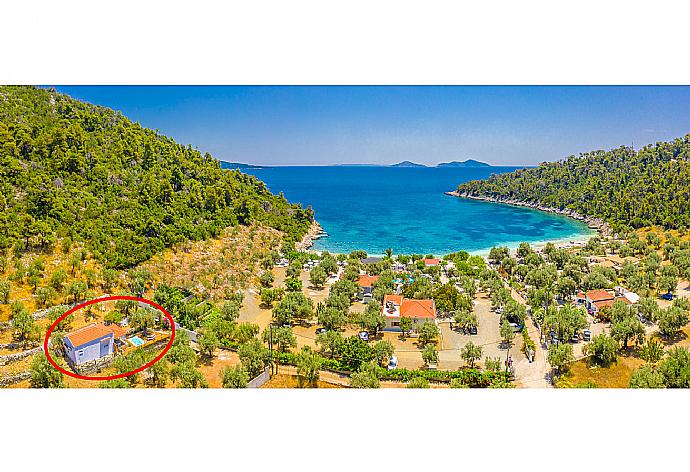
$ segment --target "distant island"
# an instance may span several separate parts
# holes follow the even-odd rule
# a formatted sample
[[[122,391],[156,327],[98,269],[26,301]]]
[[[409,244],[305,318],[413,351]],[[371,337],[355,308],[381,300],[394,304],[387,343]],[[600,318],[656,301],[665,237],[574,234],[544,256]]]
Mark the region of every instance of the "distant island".
[[[403,161],[399,163],[390,165],[390,167],[427,167],[450,168],[466,168],[489,167],[492,165],[472,159],[468,159],[464,161],[455,161],[440,163],[435,166],[428,166],[421,164],[416,163],[409,161]]]
[[[220,161],[221,167],[223,169],[260,169],[264,167],[250,164],[233,162]]]
[[[409,161],[403,161],[397,164],[393,164],[389,167],[427,167],[427,166]]]
[[[472,159],[468,159],[464,161],[453,161],[444,163],[440,163],[435,167],[452,167],[457,168],[480,167],[491,167],[489,164]]]

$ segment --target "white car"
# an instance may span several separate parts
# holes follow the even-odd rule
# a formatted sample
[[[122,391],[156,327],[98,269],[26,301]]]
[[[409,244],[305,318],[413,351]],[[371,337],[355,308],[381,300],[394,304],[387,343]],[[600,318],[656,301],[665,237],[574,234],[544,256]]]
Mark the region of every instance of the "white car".
[[[388,365],[387,368],[389,370],[393,370],[397,368],[398,364],[398,358],[395,356],[391,356],[389,359]]]

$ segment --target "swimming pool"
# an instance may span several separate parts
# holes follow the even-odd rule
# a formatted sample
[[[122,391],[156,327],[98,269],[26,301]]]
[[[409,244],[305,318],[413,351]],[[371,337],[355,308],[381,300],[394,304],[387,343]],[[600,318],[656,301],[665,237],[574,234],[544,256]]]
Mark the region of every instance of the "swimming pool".
[[[133,345],[136,347],[143,345],[145,343],[142,339],[137,336],[134,336],[128,339],[128,341]]]

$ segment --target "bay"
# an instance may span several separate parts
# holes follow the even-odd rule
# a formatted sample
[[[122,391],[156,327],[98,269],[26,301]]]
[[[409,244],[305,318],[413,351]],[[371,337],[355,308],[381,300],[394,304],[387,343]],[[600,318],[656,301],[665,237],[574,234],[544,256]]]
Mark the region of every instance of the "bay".
[[[495,245],[506,245],[513,248],[523,241],[534,243],[583,239],[595,233],[583,223],[567,217],[522,207],[463,199],[445,195],[446,191],[454,190],[459,183],[476,179],[485,179],[493,173],[512,172],[517,167],[443,168],[423,167],[419,168],[374,166],[285,166],[243,170],[265,181],[272,193],[283,192],[288,200],[311,206],[315,212],[315,218],[329,235],[314,242],[314,249],[342,253],[362,248],[370,254],[383,254],[388,247],[396,253],[410,254],[415,253],[441,255],[460,250],[483,254]]]

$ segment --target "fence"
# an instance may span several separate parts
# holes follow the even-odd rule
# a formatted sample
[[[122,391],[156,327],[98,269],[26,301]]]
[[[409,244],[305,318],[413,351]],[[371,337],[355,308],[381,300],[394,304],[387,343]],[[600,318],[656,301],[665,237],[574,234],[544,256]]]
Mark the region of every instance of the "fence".
[[[176,321],[175,324],[175,328],[177,331],[181,331],[186,332],[189,336],[190,340],[195,343],[198,342],[198,333],[194,331],[181,327]]]
[[[253,379],[247,384],[247,388],[258,388],[264,385],[270,378],[270,372],[271,366],[269,365],[264,368],[263,372]]]

